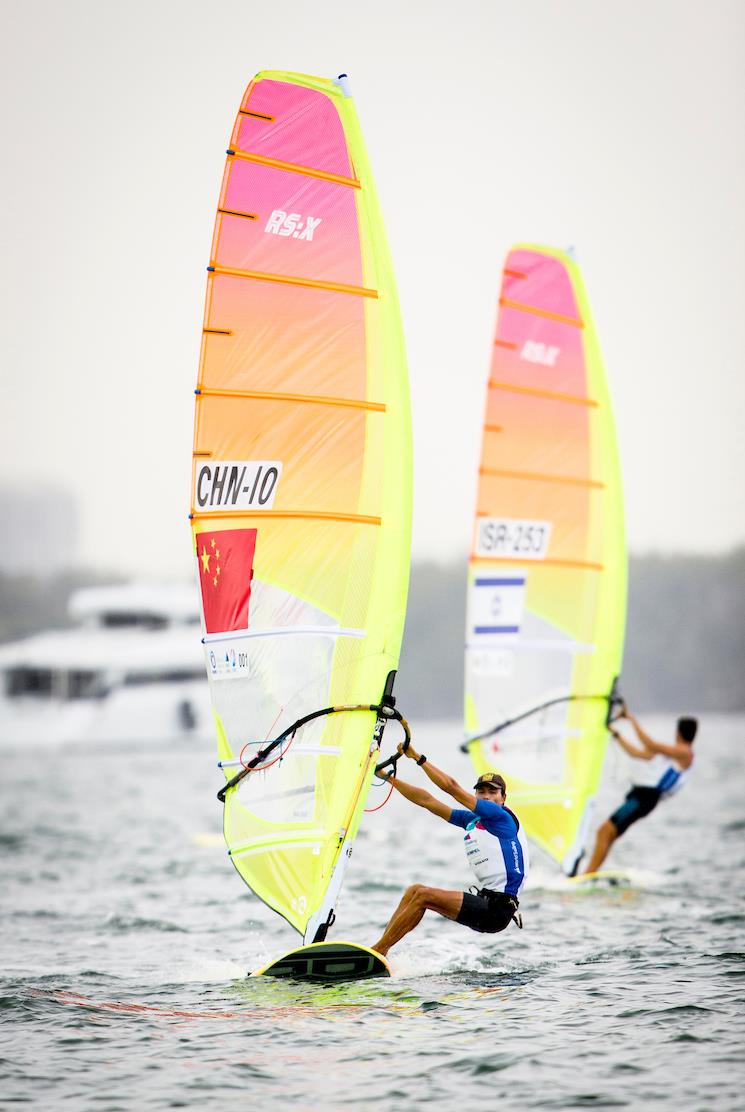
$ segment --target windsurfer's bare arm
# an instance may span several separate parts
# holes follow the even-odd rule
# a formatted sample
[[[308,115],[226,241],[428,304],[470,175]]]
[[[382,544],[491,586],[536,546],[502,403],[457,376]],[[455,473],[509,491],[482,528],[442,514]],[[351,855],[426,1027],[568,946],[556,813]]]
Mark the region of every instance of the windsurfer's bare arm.
[[[474,810],[476,803],[476,798],[473,792],[469,792],[460,785],[453,777],[439,769],[426,759],[422,769],[434,785],[449,795],[468,810]],[[418,762],[422,756],[411,745],[403,754],[408,758]],[[398,751],[402,751],[401,745]]]
[[[391,782],[394,788],[409,801],[448,821],[453,809],[447,804],[439,800],[423,789],[409,784],[395,777]]]
[[[638,739],[644,747],[652,751],[653,753],[658,751],[658,743],[643,729],[634,715],[625,708],[625,717],[631,724],[636,734]]]
[[[673,758],[684,768],[690,767],[693,757],[690,745],[683,742],[676,742],[672,744],[666,744],[656,741],[648,734],[643,729],[634,715],[627,711],[626,715],[642,744],[648,752],[647,760],[656,754],[661,754]]]
[[[637,748],[615,729],[611,727],[610,733],[628,755],[635,759],[650,760],[654,754],[653,751],[645,747],[641,749]]]

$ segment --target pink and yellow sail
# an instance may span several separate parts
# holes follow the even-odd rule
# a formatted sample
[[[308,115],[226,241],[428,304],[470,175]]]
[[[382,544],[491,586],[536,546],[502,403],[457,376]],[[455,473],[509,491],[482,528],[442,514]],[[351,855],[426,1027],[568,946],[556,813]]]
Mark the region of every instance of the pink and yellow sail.
[[[378,704],[397,667],[408,585],[411,505],[411,434],[405,354],[394,279],[367,155],[346,78],[335,81],[283,72],[257,74],[241,101],[228,149],[209,262],[202,348],[197,386],[191,514],[203,604],[205,652],[221,761],[228,783],[248,760],[295,721],[331,704]],[[311,941],[330,918],[376,763],[375,712],[324,716],[311,722],[225,795],[224,831],[232,861],[250,888]]]
[[[472,552],[469,567],[466,667],[465,728],[469,751],[479,772],[496,767],[506,776],[511,801],[533,840],[571,872],[581,852],[606,749],[609,701],[621,666],[626,607],[626,562],[621,485],[611,404],[598,342],[579,268],[568,253],[543,247],[519,245],[510,251],[505,266],[488,384]]]

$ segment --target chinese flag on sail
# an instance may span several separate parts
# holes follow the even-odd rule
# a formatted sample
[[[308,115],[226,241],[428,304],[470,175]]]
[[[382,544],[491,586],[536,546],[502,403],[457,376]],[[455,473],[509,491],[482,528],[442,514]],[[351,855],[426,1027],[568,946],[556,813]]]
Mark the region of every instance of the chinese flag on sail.
[[[220,633],[247,628],[250,591],[257,531],[253,528],[196,533],[196,544],[206,633]]]

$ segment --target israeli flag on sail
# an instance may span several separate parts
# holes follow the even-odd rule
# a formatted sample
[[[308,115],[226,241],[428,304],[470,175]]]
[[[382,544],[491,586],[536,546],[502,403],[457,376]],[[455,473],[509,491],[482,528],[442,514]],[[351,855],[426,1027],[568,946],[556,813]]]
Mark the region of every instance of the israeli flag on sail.
[[[512,575],[482,575],[475,578],[470,595],[469,627],[472,636],[479,637],[519,634],[523,611],[526,582],[526,576],[522,574]]]

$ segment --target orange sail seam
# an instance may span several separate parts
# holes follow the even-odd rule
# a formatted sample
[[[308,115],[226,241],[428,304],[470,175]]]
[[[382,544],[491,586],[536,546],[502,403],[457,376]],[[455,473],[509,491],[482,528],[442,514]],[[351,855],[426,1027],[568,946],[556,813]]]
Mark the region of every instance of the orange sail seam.
[[[326,396],[307,395],[291,393],[281,393],[265,391],[254,391],[232,390],[199,386],[195,390],[196,396],[215,396],[298,403],[303,403],[353,408],[377,412],[386,412],[386,404],[369,401]]]
[[[379,294],[377,290],[314,279],[261,272],[248,271],[214,265],[209,265],[208,271],[218,274],[258,280],[269,281],[322,289],[378,299]]]
[[[579,328],[584,328],[584,322],[578,319],[567,316],[508,299],[500,297],[499,304],[504,307],[513,309],[552,320]]]
[[[495,424],[485,424],[483,427],[485,432],[486,431],[498,433],[504,431],[503,427]]]
[[[495,346],[499,346],[505,348],[509,350],[517,350],[519,345],[516,343],[497,338],[494,342]]]
[[[361,190],[361,183],[358,179],[332,173],[260,155],[229,148],[226,153],[230,157],[272,167],[282,170],[316,178],[356,188]]]
[[[521,479],[532,481],[541,481],[601,489],[605,489],[606,484],[599,481],[579,477],[558,475],[543,473],[536,473],[525,471],[479,468],[481,476]]]
[[[598,407],[599,403],[593,399],[570,394],[514,384],[496,380],[490,379],[488,383],[488,388],[520,393],[557,401],[593,407]]]
[[[506,268],[502,271],[505,276],[517,279],[527,279],[527,274],[523,272],[512,269]]]

